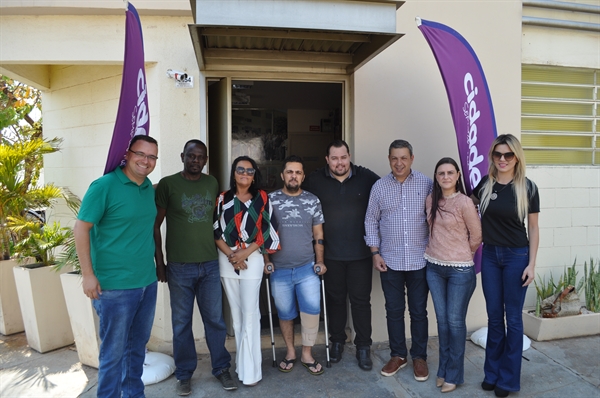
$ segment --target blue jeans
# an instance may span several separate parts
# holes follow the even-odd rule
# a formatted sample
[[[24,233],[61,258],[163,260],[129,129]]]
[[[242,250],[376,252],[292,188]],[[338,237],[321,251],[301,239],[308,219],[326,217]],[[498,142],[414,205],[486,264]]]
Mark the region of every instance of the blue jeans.
[[[212,374],[217,376],[230,368],[231,356],[225,347],[226,329],[222,308],[222,292],[218,260],[199,263],[185,263],[169,262],[167,268],[172,316],[173,338],[173,349],[176,368],[175,375],[178,380],[190,380],[197,366],[197,357],[192,329],[192,321],[195,299],[197,302],[204,326],[206,343],[211,356]]]
[[[155,312],[157,292],[157,281],[143,288],[120,290],[104,290],[98,299],[92,301],[99,318],[99,336],[101,340],[99,359],[99,364],[97,396],[110,398],[117,397],[131,398],[144,397],[144,385],[141,379],[145,354],[145,348],[150,336]]]
[[[276,268],[274,272],[270,275],[272,293],[278,313],[279,318],[284,321],[294,320],[298,315],[298,306],[301,312],[311,315],[320,315],[320,279],[313,269],[314,261],[303,266],[292,268]]]
[[[484,245],[482,256],[482,285],[485,298],[488,317],[488,332],[484,370],[485,376],[484,381],[507,391],[519,391],[523,341],[522,311],[527,287],[522,287],[522,274],[529,261],[529,247],[514,248]],[[505,316],[506,318],[506,333],[505,330]]]
[[[427,316],[427,301],[429,291],[426,278],[426,268],[414,271],[395,271],[388,268],[387,272],[380,272],[382,288],[384,293],[387,323],[391,353],[392,357],[396,356],[407,358],[407,348],[406,344],[404,315],[405,309],[405,284],[410,317],[410,326],[412,342],[410,353],[413,360],[418,358],[427,360],[428,323]]]
[[[427,281],[432,297],[436,315],[439,339],[439,362],[437,377],[444,378],[446,382],[459,385],[464,383],[464,360],[466,337],[466,315],[469,302],[476,286],[476,278],[474,266],[462,267],[443,266],[427,262]]]

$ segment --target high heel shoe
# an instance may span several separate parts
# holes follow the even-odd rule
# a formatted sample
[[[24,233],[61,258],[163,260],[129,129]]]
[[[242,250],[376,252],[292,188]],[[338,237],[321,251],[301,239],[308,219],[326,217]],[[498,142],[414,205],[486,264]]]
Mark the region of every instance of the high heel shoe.
[[[444,383],[444,378],[438,377],[437,376],[436,383],[436,387],[438,388],[442,387],[442,386]]]
[[[451,392],[455,390],[457,386],[455,384],[444,382],[442,386],[441,391],[443,393]]]

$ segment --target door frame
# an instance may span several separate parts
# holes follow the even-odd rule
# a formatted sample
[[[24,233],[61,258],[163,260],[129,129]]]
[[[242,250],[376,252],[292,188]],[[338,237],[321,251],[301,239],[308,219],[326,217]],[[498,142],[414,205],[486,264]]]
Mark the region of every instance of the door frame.
[[[345,75],[295,73],[283,72],[284,73],[262,72],[218,71],[203,71],[199,80],[199,88],[203,94],[200,98],[200,109],[205,118],[200,117],[200,136],[210,149],[209,134],[209,120],[208,81],[214,79],[226,79],[229,87],[227,91],[228,127],[226,141],[229,148],[226,152],[225,156],[231,153],[231,98],[232,92],[230,88],[232,80],[258,80],[279,82],[332,83],[342,83],[342,138],[347,142],[351,149],[351,155],[353,155],[354,141],[354,74]],[[209,153],[209,159],[206,172],[210,171],[211,157],[216,160],[222,155]]]

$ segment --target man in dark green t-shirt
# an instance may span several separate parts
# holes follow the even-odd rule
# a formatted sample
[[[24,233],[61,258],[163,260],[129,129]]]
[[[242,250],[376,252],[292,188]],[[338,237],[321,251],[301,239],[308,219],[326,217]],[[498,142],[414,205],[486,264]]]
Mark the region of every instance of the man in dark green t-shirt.
[[[238,388],[229,371],[231,356],[225,347],[226,329],[222,311],[222,294],[218,259],[212,227],[215,200],[218,195],[218,184],[215,178],[202,172],[208,158],[206,145],[198,140],[190,140],[185,145],[181,157],[184,167],[183,171],[161,179],[156,189],[156,200],[157,214],[154,227],[155,253],[158,279],[162,282],[168,282],[172,313],[173,345],[177,382],[176,392],[180,395],[187,395],[191,393],[190,380],[197,366],[197,358],[192,327],[192,319],[195,299],[198,304],[204,325],[206,342],[211,356],[212,374],[220,380],[225,390],[234,390]],[[167,266],[165,266],[162,244],[161,226],[166,217],[166,235]]]

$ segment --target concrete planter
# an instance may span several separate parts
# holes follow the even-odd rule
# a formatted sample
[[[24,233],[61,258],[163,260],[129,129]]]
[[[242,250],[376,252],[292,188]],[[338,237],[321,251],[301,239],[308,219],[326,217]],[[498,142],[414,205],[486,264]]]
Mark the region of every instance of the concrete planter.
[[[600,334],[600,313],[583,314],[556,318],[540,318],[535,316],[535,310],[523,310],[522,316],[524,329],[524,333],[529,337],[537,341],[543,341],[592,335]]]
[[[99,351],[100,341],[98,336],[99,324],[99,320],[90,300],[84,293],[81,285],[82,281],[81,275],[77,273],[65,273],[60,275],[60,278],[70,320],[70,322],[77,349],[79,359],[82,364],[96,368],[99,368]]]
[[[8,335],[24,331],[24,326],[20,307],[18,302],[18,298],[13,269],[18,264],[13,260],[2,260],[0,263],[0,333],[4,335]]]
[[[59,275],[60,273],[47,266],[36,268],[30,268],[18,266],[13,268],[14,276],[27,339],[29,346],[37,351],[42,353],[72,344],[74,342]]]

